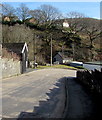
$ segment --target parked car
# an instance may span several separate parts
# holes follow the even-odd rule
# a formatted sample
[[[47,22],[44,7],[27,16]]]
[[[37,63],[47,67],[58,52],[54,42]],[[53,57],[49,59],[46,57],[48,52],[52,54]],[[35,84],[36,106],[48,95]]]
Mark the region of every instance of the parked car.
[[[82,66],[83,68],[83,62],[80,62],[74,61],[70,63],[70,66],[77,67]]]

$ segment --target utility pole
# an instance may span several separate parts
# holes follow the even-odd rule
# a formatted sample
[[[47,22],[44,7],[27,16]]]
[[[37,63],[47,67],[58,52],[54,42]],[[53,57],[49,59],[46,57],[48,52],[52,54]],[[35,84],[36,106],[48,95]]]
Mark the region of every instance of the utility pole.
[[[64,44],[62,44],[62,56],[64,59]]]
[[[34,44],[34,50],[35,58],[34,56],[35,60],[35,64],[36,62],[36,34],[35,36],[34,39],[35,37]]]
[[[75,60],[75,43],[72,44],[73,56],[73,60]]]
[[[52,65],[52,33],[51,35],[51,67]]]
[[[34,61],[34,68],[36,68],[35,63],[36,65],[36,36],[34,32],[33,39],[33,49]]]

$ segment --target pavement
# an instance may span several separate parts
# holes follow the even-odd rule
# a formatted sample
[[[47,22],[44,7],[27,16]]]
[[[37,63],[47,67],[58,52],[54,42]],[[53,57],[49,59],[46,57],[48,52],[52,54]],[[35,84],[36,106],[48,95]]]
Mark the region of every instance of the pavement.
[[[65,107],[65,79],[68,77],[74,77],[76,76],[76,72],[75,70],[59,69],[41,69],[43,70],[38,70],[21,75],[4,79],[2,81],[2,98],[1,97],[2,101],[2,117],[7,118],[17,118],[21,120],[23,120],[23,118],[37,118],[41,117],[50,118],[61,118]]]
[[[102,118],[100,114],[99,116],[99,114],[100,109],[99,108],[100,104],[99,103],[98,105],[99,99],[97,99],[98,101],[96,101],[96,99],[91,92],[83,86],[72,77],[68,77],[67,80],[67,84],[66,82],[67,88],[67,109],[65,113],[66,113],[64,117],[65,117],[65,120],[98,120],[100,117],[100,119]]]

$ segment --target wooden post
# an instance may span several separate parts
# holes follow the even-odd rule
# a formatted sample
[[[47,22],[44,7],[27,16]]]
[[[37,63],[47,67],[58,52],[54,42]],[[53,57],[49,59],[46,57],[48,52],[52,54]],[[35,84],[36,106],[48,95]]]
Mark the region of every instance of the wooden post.
[[[33,50],[34,54],[33,52],[34,56],[34,67],[35,69],[36,57],[36,36],[34,32],[33,41]]]

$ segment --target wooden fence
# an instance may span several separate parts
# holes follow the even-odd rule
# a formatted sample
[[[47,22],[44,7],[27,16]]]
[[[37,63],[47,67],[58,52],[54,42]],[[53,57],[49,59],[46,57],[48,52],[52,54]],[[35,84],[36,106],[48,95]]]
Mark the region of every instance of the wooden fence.
[[[79,70],[81,71],[77,71],[77,80],[79,81],[88,87],[90,90],[95,91],[100,94],[102,95],[102,68],[101,71],[99,71],[95,69],[94,71],[82,70],[84,71]]]

